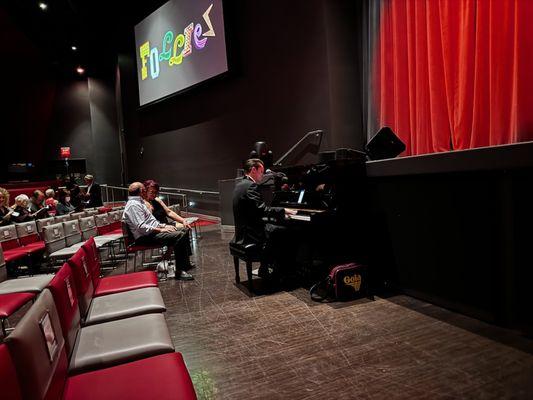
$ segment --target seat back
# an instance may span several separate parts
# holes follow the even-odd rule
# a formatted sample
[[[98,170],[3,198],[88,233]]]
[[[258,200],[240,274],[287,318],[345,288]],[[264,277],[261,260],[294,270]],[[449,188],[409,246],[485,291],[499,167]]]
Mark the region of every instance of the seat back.
[[[36,222],[37,226],[37,230],[42,239],[43,238],[42,234],[45,226],[48,226],[54,223],[54,217],[48,217],[50,218],[45,218],[37,220]]]
[[[7,225],[9,226],[0,227],[0,244],[3,250],[5,251],[20,247],[18,239],[15,225]]]
[[[121,223],[122,215],[120,211],[112,211],[108,213],[108,222],[110,222],[110,230],[114,230],[121,229]]]
[[[96,209],[86,209],[85,211],[87,216],[94,216],[99,214],[98,210]]]
[[[99,214],[94,216],[97,229],[99,235],[103,235],[109,232],[110,232],[110,221],[108,213],[103,213],[105,214]]]
[[[80,242],[82,239],[82,235],[80,229],[79,220],[71,220],[66,222],[63,222],[63,226],[65,234],[65,238],[66,246],[68,247]]]
[[[95,243],[94,238],[90,238],[90,239],[86,241],[82,247],[85,250],[86,260],[90,269],[93,283],[93,287],[96,289],[98,286],[100,279],[101,268],[100,261],[97,249]]]
[[[134,244],[135,240],[133,234],[129,228],[129,227],[126,222],[122,221],[121,220],[122,233],[123,231],[124,244],[126,248]]]
[[[46,251],[50,254],[66,247],[65,236],[64,228],[62,223],[58,223],[43,227],[43,234],[45,243]]]
[[[54,217],[54,223],[61,223],[70,220],[70,215],[66,214],[65,215],[61,215],[57,216]]]
[[[79,220],[81,233],[82,233],[82,240],[85,241],[92,237],[97,236],[97,228],[95,224],[94,218],[95,217],[91,216],[90,217],[86,217],[82,218]]]
[[[82,246],[68,261],[73,273],[76,289],[78,296],[78,303],[82,320],[84,320],[87,314],[94,292],[94,286],[92,281],[91,268],[88,261],[88,257],[85,250]]]
[[[14,364],[21,386],[22,398],[31,400],[60,399],[62,393],[67,374],[68,363],[64,347],[65,343],[62,333],[58,313],[51,292],[45,289],[19,322],[13,331],[5,340]]]
[[[73,220],[77,220],[85,217],[86,216],[86,212],[84,211],[80,211],[82,212],[77,212],[70,214],[70,219]]]
[[[80,328],[80,311],[78,305],[78,301],[75,282],[72,270],[68,263],[65,262],[48,285],[48,288],[52,293],[60,321],[62,334],[65,339],[66,354],[70,356],[73,349],[78,331]]]
[[[0,245],[0,282],[2,282],[6,280],[7,278],[7,272],[6,265],[3,253],[2,247]]]
[[[2,398],[13,400],[17,400],[22,399],[21,394],[20,387],[14,364],[6,344],[0,344],[0,377],[2,377],[2,387],[0,390],[2,394]]]
[[[40,237],[38,233],[37,226],[35,221],[30,221],[22,223],[16,225],[17,234],[20,244],[24,246],[35,242],[40,241]]]

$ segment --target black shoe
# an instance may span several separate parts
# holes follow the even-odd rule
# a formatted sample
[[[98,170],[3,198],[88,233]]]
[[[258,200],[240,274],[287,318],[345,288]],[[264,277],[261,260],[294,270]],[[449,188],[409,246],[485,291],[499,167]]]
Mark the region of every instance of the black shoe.
[[[194,280],[194,277],[190,274],[185,271],[181,270],[183,271],[176,271],[174,279],[179,280],[188,280],[186,281]]]
[[[194,262],[190,261],[189,260],[188,266],[187,264],[184,268],[185,271],[188,271],[194,268],[196,268],[196,264]]]

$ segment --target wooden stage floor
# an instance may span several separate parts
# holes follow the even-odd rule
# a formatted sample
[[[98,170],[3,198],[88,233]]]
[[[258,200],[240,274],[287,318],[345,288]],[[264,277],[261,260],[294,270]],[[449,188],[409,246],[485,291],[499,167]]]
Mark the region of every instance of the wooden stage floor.
[[[235,286],[233,263],[226,246],[232,235],[219,232],[218,226],[202,227],[202,236],[195,249],[195,258],[198,268],[192,271],[196,278],[194,282],[166,281],[160,285],[167,308],[166,317],[176,349],[183,354],[200,399],[457,399],[533,399],[533,342],[510,332],[402,295],[343,303],[318,304],[311,301],[305,288],[254,297],[249,297],[245,289]],[[246,277],[242,265],[241,278]]]

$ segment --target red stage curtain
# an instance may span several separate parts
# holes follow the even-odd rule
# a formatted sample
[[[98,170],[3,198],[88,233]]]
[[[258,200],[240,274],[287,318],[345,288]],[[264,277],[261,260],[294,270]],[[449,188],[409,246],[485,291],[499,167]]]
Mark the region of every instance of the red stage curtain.
[[[381,7],[379,36],[375,50],[374,75],[376,115],[381,126],[390,126],[407,145],[405,155],[412,155],[511,143],[533,139],[533,16],[533,0],[383,0]]]

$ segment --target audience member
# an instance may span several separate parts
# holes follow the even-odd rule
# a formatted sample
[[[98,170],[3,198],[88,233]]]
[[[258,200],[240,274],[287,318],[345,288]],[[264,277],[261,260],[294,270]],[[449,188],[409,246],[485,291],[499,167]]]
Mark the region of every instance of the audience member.
[[[30,200],[28,196],[24,194],[19,194],[21,195],[16,196],[12,214],[11,215],[11,221],[15,223],[20,223],[29,221],[33,219],[33,217],[30,212],[29,207]]]
[[[45,195],[41,190],[35,190],[32,195],[30,199],[29,209],[32,216],[35,219],[47,218],[49,215],[46,207],[44,203]]]
[[[64,184],[67,190],[70,194],[71,199],[70,200],[71,205],[77,210],[80,211],[83,209],[82,200],[83,195],[79,186],[77,185],[72,177],[67,176],[64,180]]]
[[[100,185],[94,182],[94,177],[91,175],[86,175],[84,178],[85,184],[86,182],[87,187],[85,191],[84,197],[86,201],[86,207],[92,208],[93,207],[100,207],[103,205],[102,201]]]
[[[58,202],[56,206],[56,215],[63,215],[68,214],[75,211],[75,207],[71,204],[71,197],[69,191],[65,189],[62,189],[58,191]]]
[[[186,248],[185,235],[184,231],[178,231],[175,226],[161,223],[152,215],[144,202],[143,198],[146,190],[143,184],[139,182],[134,182],[128,187],[129,197],[124,212],[123,218],[135,240],[135,243],[139,245],[156,245],[172,247],[174,251],[176,263],[176,268],[175,279],[188,280],[195,278],[184,270],[189,267],[189,260],[188,253]]]
[[[160,186],[155,180],[148,180],[144,182],[145,190],[144,200],[146,205],[156,219],[163,224],[167,224],[170,219],[178,223],[176,226],[179,230],[183,230],[185,234],[185,244],[189,258],[192,254],[190,239],[190,231],[191,227],[186,220],[166,206],[162,199],[158,197],[160,188]],[[187,268],[192,268],[196,265],[189,261]]]
[[[10,195],[8,191],[4,188],[0,188],[0,226],[8,225],[12,223],[11,218],[13,211],[9,206],[9,201]]]
[[[52,215],[55,215],[56,211],[56,205],[58,202],[55,198],[55,193],[54,189],[50,188],[45,191],[46,200],[45,198],[45,204],[48,208],[48,213]]]

